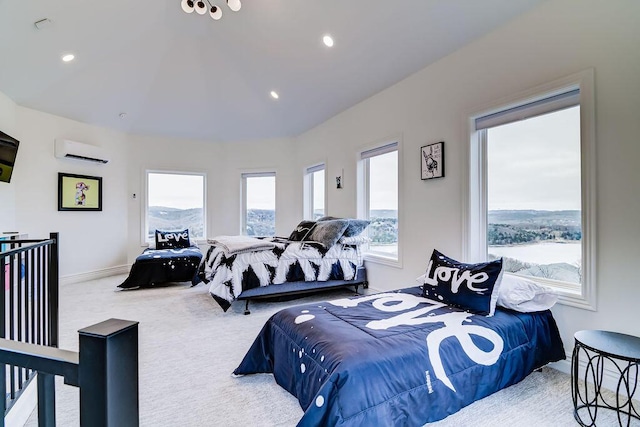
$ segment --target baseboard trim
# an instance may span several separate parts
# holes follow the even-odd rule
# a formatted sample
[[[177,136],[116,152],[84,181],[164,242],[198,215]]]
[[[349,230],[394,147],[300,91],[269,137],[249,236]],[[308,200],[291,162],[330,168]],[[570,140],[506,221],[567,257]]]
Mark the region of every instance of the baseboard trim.
[[[620,375],[618,371],[605,366],[603,373],[603,377],[602,386],[607,389],[615,393],[617,388]],[[548,366],[557,370],[571,375],[571,362],[572,356],[567,354],[567,359],[549,364]],[[586,368],[586,361],[581,360],[578,367],[580,379],[584,379]],[[640,388],[640,383],[636,386]],[[588,382],[591,382],[590,378]],[[634,397],[635,400],[638,397]]]
[[[60,277],[60,286],[104,278],[116,275],[125,274],[129,273],[131,267],[130,263],[126,265],[116,266],[89,272],[81,273],[70,275]]]

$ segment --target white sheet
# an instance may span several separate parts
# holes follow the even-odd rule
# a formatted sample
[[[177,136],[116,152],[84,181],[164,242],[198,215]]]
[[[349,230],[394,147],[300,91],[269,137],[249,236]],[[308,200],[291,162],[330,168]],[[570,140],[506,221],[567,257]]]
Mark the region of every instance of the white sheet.
[[[236,235],[232,236],[221,235],[213,238],[210,238],[206,241],[210,244],[221,248],[225,251],[227,255],[231,255],[248,252],[267,250],[274,248],[275,244],[269,241],[258,239],[253,237]]]

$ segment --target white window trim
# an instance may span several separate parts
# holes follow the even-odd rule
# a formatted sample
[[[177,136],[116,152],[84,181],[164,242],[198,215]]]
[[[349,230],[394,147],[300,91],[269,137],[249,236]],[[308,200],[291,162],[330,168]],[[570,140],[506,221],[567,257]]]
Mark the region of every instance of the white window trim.
[[[240,200],[241,205],[240,208],[240,226],[239,235],[246,235],[246,229],[247,205],[246,196],[247,192],[246,185],[246,177],[276,177],[275,186],[275,192],[276,206],[275,213],[277,221],[277,201],[278,197],[277,192],[277,170],[273,169],[261,169],[259,170],[245,170],[240,172],[240,183],[241,187]]]
[[[359,147],[356,153],[357,175],[357,214],[358,218],[368,218],[367,208],[369,205],[369,199],[368,182],[367,178],[368,172],[365,164],[362,160],[362,154],[393,143],[397,143],[398,163],[398,253],[397,258],[384,255],[377,252],[364,252],[363,257],[365,261],[376,263],[397,268],[402,268],[403,264],[403,232],[404,228],[403,211],[404,202],[403,155],[403,134],[399,134],[393,135]]]
[[[328,175],[327,170],[327,161],[321,161],[313,164],[303,169],[303,217],[308,220],[313,220],[314,212],[314,207],[313,203],[314,197],[314,192],[312,179],[313,173],[323,170],[325,177],[324,208],[325,215],[328,215],[328,199],[327,194],[328,184],[327,179]]]
[[[469,137],[469,150],[462,150],[465,156],[464,163],[468,166],[463,170],[468,174],[464,179],[463,202],[463,248],[465,258],[471,262],[482,261],[486,256],[486,242],[477,236],[486,236],[487,209],[486,202],[487,186],[483,172],[486,167],[486,148],[479,140],[481,132],[475,130],[475,119],[499,111],[528,102],[534,101],[550,94],[559,93],[573,87],[580,89],[581,143],[581,155],[582,239],[582,284],[580,292],[573,291],[559,282],[537,278],[532,278],[543,284],[554,287],[559,293],[559,303],[584,309],[595,311],[597,306],[596,265],[596,172],[595,161],[596,145],[594,69],[589,69],[506,98],[477,109],[468,114],[467,130]],[[479,216],[471,212],[480,212]]]
[[[164,174],[193,175],[202,176],[204,180],[203,185],[203,238],[191,239],[195,244],[202,244],[206,243],[207,235],[207,173],[203,171],[187,171],[171,170],[149,169],[144,169],[142,175],[143,173],[142,181],[144,185],[142,193],[143,207],[141,210],[141,247],[149,247],[151,242],[148,238],[147,232],[148,228],[148,184],[148,177],[150,173]]]

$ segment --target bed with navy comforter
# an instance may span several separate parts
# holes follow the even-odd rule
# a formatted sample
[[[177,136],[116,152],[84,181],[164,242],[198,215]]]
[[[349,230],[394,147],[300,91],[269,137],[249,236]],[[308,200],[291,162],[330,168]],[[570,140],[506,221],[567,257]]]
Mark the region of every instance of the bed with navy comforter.
[[[163,249],[145,249],[142,254],[138,256],[133,264],[129,275],[122,284],[118,285],[119,288],[126,289],[132,289],[152,286],[156,284],[171,282],[181,282],[188,281],[193,283],[197,283],[197,270],[203,256],[201,250],[196,246],[188,246],[190,247]]]
[[[419,426],[442,419],[475,401],[522,380],[534,370],[550,362],[565,359],[565,354],[557,327],[550,311],[523,313],[498,308],[492,317],[470,313],[423,297],[421,286],[384,293],[292,307],[276,313],[265,325],[234,374],[273,373],[276,382],[296,397],[305,412],[298,426]]]

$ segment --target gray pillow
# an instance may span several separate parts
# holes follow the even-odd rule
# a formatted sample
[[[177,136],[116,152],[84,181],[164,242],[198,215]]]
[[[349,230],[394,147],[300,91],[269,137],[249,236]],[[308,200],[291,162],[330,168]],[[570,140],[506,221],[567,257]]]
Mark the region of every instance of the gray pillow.
[[[363,232],[366,227],[370,224],[370,220],[365,220],[352,218],[348,218],[344,220],[350,221],[349,222],[348,226],[344,233],[344,237],[351,237],[356,236]],[[342,219],[330,216],[325,216],[318,219],[317,222],[322,222],[332,220],[337,220]]]
[[[343,219],[341,218],[329,216],[324,216],[316,220],[319,221],[325,221],[332,220]]]
[[[303,241],[312,241],[319,242],[327,248],[329,248],[337,243],[337,242],[344,233],[349,224],[349,220],[338,219],[336,220],[329,220],[316,222],[311,231],[304,237]]]
[[[357,236],[362,233],[365,229],[370,223],[371,221],[367,220],[357,219],[352,219],[348,219],[349,223],[347,228],[344,233],[344,237],[350,237]]]

